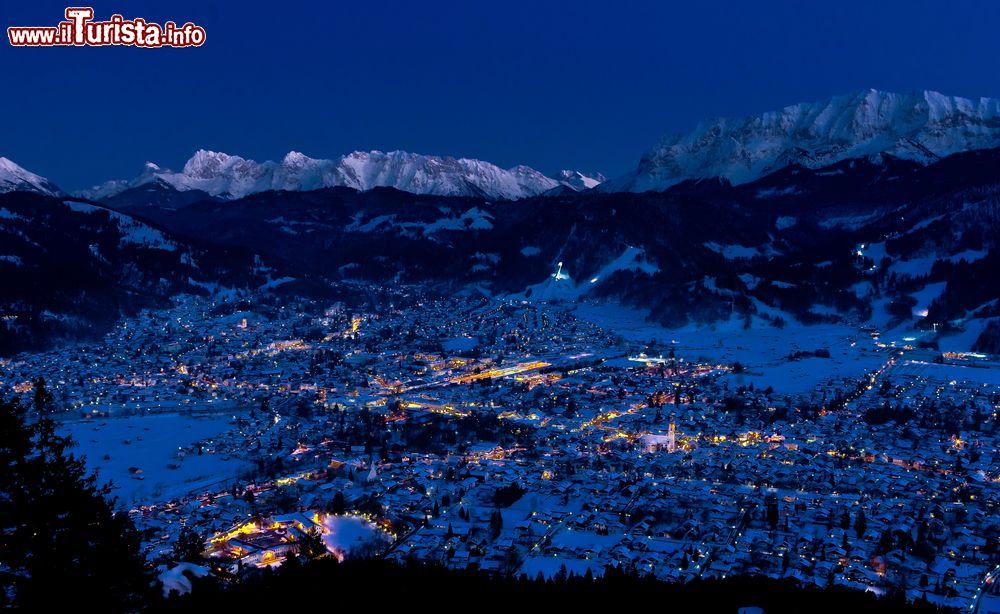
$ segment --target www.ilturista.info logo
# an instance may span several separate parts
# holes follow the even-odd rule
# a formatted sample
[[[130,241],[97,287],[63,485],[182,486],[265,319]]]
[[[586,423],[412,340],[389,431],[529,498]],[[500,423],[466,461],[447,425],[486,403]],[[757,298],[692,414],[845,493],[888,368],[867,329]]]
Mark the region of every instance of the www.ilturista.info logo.
[[[148,22],[141,18],[125,19],[119,14],[115,14],[107,21],[93,21],[95,11],[90,7],[71,7],[65,9],[65,20],[54,27],[7,27],[9,43],[13,46],[134,46],[146,48],[173,47],[196,47],[204,44],[206,37],[205,29],[189,22],[179,27],[174,21],[168,21],[163,24]]]

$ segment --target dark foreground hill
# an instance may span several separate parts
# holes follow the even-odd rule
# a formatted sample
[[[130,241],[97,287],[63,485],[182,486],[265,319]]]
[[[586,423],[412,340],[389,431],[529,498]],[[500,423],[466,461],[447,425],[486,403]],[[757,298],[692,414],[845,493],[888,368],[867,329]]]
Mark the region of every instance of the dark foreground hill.
[[[795,582],[755,577],[735,577],[718,580],[698,580],[685,584],[671,584],[609,568],[603,577],[575,576],[557,580],[501,578],[474,571],[456,571],[433,565],[401,565],[374,560],[339,563],[332,559],[322,559],[301,565],[285,566],[274,572],[261,572],[229,587],[221,587],[210,580],[197,581],[191,594],[166,601],[161,611],[326,611],[348,605],[366,607],[379,611],[417,612],[478,611],[597,611],[601,608],[642,611],[736,613],[740,607],[757,606],[769,614],[797,614],[809,612],[944,612],[927,602],[907,603],[899,596],[880,598],[871,593],[841,587],[819,588],[813,585],[801,586]]]

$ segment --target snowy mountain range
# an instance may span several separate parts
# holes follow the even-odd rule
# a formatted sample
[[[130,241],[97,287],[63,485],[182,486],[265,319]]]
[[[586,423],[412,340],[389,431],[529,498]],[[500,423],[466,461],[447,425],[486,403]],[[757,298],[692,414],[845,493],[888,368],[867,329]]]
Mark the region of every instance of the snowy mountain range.
[[[601,173],[590,174],[586,174],[579,171],[563,170],[558,173],[554,177],[559,183],[576,191],[581,191],[594,188],[607,180]]]
[[[61,194],[60,189],[45,178],[30,172],[5,157],[0,157],[0,193],[19,191],[37,192],[46,195],[53,196]]]
[[[968,99],[927,91],[908,95],[868,90],[811,103],[802,103],[752,117],[704,121],[690,132],[666,137],[642,157],[635,171],[607,182],[602,175],[565,170],[551,177],[524,165],[505,169],[484,161],[402,152],[358,151],[333,159],[317,159],[292,151],[280,161],[257,162],[234,155],[199,149],[178,172],[147,163],[135,178],[110,181],[75,194],[82,197],[102,202],[121,194],[123,202],[148,199],[168,200],[183,192],[187,201],[208,198],[235,199],[270,190],[305,191],[341,185],[363,191],[378,187],[392,187],[409,193],[508,200],[597,189],[603,192],[660,191],[687,180],[721,178],[740,185],[795,165],[817,170],[843,160],[868,158],[877,161],[882,154],[927,165],[951,154],[1000,146],[1000,99]],[[4,158],[0,158],[0,192],[32,191],[50,195],[62,193],[56,185]]]
[[[97,203],[18,190],[0,195],[0,312],[17,316],[17,326],[0,326],[0,349],[42,347],[48,342],[100,334],[121,314],[161,303],[178,293],[255,292],[283,279],[281,293],[326,292],[330,281],[429,284],[439,290],[531,300],[615,299],[648,311],[649,318],[665,326],[758,326],[831,322],[865,323],[886,331],[901,326],[958,338],[948,347],[1000,354],[1000,298],[994,280],[1000,267],[1000,146],[952,154],[938,161],[906,159],[888,154],[841,160],[819,169],[793,165],[743,185],[717,180],[684,183],[662,192],[610,193],[592,189],[576,192],[564,185],[515,204],[485,197],[449,198],[387,190],[330,189],[259,192],[231,201],[194,188],[179,192],[160,177]],[[5,163],[5,177],[36,192],[48,188],[47,183]],[[201,178],[201,186],[212,190],[215,174]]]
[[[666,137],[644,155],[635,172],[603,184],[601,191],[633,191],[662,190],[687,179],[724,178],[735,184],[746,183],[786,167],[797,165],[815,169],[843,160],[889,154],[896,157],[928,164],[953,153],[1000,146],[1000,100],[984,98],[968,99],[928,91],[911,94],[894,94],[871,89],[818,102],[797,104],[778,111],[740,119],[718,119],[702,122],[691,132]]]
[[[198,150],[178,173],[148,162],[139,175],[129,180],[116,180],[79,192],[78,196],[96,200],[103,200],[129,189],[156,182],[168,185],[179,191],[199,190],[213,196],[228,198],[241,198],[250,194],[271,190],[304,191],[328,187],[345,186],[363,191],[378,187],[391,187],[411,193],[447,196],[471,196],[507,200],[535,196],[562,185],[578,190],[597,186],[604,176],[592,176],[574,171],[564,171],[555,179],[526,166],[516,166],[506,170],[481,160],[422,155],[399,151],[354,152],[336,159],[315,159],[298,152],[290,152],[279,162],[267,161],[262,163],[219,152]]]

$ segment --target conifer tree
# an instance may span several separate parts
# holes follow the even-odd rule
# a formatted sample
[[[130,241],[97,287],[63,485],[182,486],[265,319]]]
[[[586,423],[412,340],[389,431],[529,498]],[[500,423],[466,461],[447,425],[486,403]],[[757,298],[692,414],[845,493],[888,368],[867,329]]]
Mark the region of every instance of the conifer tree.
[[[308,559],[315,559],[327,554],[328,550],[317,527],[309,527],[298,541],[299,544],[298,553]]]
[[[205,546],[205,540],[199,533],[189,526],[185,526],[181,531],[173,546],[173,553],[175,558],[179,561],[198,563],[202,563]]]
[[[138,610],[152,596],[152,577],[140,549],[140,538],[128,515],[114,512],[109,498],[109,486],[98,486],[94,475],[88,472],[83,461],[70,453],[71,440],[58,434],[54,422],[44,414],[29,424],[19,403],[0,401],[0,548],[0,604],[35,611],[54,611],[91,605],[108,612]]]

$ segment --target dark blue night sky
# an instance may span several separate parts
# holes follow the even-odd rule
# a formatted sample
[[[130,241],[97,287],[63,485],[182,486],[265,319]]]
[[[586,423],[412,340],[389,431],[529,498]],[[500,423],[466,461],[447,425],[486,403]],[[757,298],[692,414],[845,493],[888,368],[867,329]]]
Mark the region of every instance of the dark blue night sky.
[[[705,116],[748,114],[869,87],[893,91],[932,89],[961,96],[1000,96],[1000,2],[882,2],[630,2],[342,1],[226,2],[215,0],[93,2],[98,20],[117,12],[154,21],[193,21],[207,28],[207,45],[196,49],[72,48],[45,49],[0,47],[4,86],[0,106],[3,122],[1,154],[69,189],[135,174],[146,159],[177,169],[198,148],[215,149],[260,160],[279,158],[293,148],[314,157],[332,157],[357,149],[401,149],[422,153],[474,157],[506,166],[523,163],[549,173],[564,167],[602,171],[611,177],[633,168],[642,152],[666,132],[684,130]],[[0,8],[0,26],[55,25],[67,4],[42,0]]]

